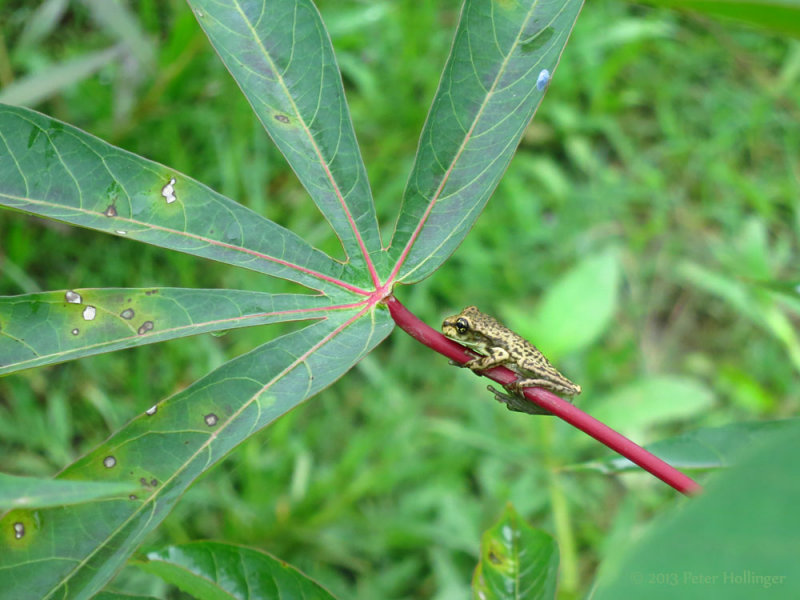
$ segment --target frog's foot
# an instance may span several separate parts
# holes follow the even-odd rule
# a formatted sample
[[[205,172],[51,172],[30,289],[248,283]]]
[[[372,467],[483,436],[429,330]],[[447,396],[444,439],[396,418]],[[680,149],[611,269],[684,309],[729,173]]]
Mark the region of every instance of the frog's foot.
[[[518,392],[508,394],[503,392],[490,385],[486,388],[495,395],[496,400],[506,405],[509,411],[519,412],[536,415],[553,415],[550,412],[540,407],[534,403],[528,400]]]
[[[461,368],[468,368],[477,375],[480,375],[482,369],[476,363],[476,359],[473,359],[464,363],[459,362],[451,359],[448,364]]]
[[[483,371],[486,369],[482,366],[479,358],[475,358],[470,360],[465,363],[461,363],[454,360],[450,360],[448,364],[462,368],[469,368],[475,375],[481,376]]]

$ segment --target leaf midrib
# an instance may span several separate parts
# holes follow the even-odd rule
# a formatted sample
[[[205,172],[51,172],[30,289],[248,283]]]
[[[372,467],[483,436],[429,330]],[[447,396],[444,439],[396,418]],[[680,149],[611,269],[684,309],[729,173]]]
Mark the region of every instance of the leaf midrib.
[[[84,558],[76,563],[75,568],[62,578],[42,600],[48,600],[59,588],[63,586],[80,570],[121,530],[136,517],[167,488],[172,481],[192,464],[225,429],[255,401],[271,387],[308,358],[313,353],[364,315],[370,310],[370,306],[366,306],[326,335],[265,384],[245,402],[226,420],[215,431],[208,433],[208,439],[198,447],[196,451],[177,469],[169,477],[165,479],[162,486],[131,512],[130,516],[106,536],[102,543],[98,542],[93,550]]]
[[[437,203],[444,188],[451,174],[472,137],[472,134],[483,116],[486,108],[493,97],[496,89],[506,70],[511,58],[519,44],[522,32],[539,4],[540,0],[536,0],[531,6],[519,29],[514,41],[501,63],[497,74],[485,96],[483,101],[462,141],[456,153],[445,172],[442,180],[429,201],[426,209],[405,246],[389,278],[390,281],[394,281],[418,237],[431,212]],[[423,127],[423,131],[428,127],[428,121],[432,115],[430,111]],[[561,11],[559,11],[550,21],[554,21]],[[444,83],[444,73],[439,87]],[[448,238],[445,239],[440,246],[445,243]]]
[[[338,185],[322,155],[321,151],[312,134],[308,125],[301,115],[294,98],[290,93],[283,76],[275,64],[270,54],[264,46],[254,27],[242,9],[239,0],[232,0],[243,21],[246,25],[253,39],[272,69],[282,90],[291,106],[295,116],[307,137],[344,213],[358,244],[371,276],[373,283],[377,289],[382,285],[374,264]],[[296,44],[292,43],[292,54]],[[321,100],[318,97],[318,105]]]

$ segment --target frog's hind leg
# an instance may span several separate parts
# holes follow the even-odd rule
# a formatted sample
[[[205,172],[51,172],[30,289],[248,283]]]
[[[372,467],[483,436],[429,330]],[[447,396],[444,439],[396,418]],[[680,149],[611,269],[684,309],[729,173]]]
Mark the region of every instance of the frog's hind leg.
[[[486,388],[495,395],[496,400],[504,404],[509,411],[519,412],[536,415],[552,415],[552,413],[540,407],[527,399],[519,393],[504,393],[490,385]]]
[[[561,396],[571,397],[581,393],[581,388],[568,380],[564,379],[565,383],[558,382],[551,379],[537,378],[528,378],[524,379],[518,379],[510,384],[509,383],[508,390],[521,392],[522,388],[534,387],[539,387]]]

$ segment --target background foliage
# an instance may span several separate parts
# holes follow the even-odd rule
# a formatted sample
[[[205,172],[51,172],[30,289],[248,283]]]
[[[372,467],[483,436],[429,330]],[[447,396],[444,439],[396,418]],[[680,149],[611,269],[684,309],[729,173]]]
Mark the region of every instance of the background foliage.
[[[411,309],[432,324],[472,303],[497,314],[535,340],[584,391],[579,404],[642,443],[701,426],[793,415],[800,404],[799,284],[800,194],[800,44],[723,23],[601,0],[584,8],[551,87],[501,185],[471,234],[446,266],[429,279],[397,293]],[[480,532],[495,521],[509,498],[529,522],[556,535],[561,555],[561,594],[568,599],[585,590],[607,550],[675,497],[669,489],[643,475],[625,475],[616,480],[561,468],[607,453],[564,424],[510,414],[492,403],[479,380],[438,363],[398,331],[345,379],[247,443],[194,487],[142,549],[208,537],[262,548],[308,572],[338,596],[352,598],[464,598],[479,551]],[[272,144],[182,0],[131,2],[130,23],[97,9],[98,1],[43,3],[66,11],[50,32],[32,2],[1,0],[0,92],[144,156],[170,165],[294,230],[336,257],[339,245]],[[0,454],[6,472],[48,476],[84,453],[140,411],[234,356],[294,326],[287,324],[170,342],[23,373],[0,380]],[[458,12],[458,1],[336,2],[318,2],[333,39],[385,236],[390,234],[421,127],[447,54]],[[0,213],[0,294],[63,288],[160,285],[257,289],[252,273],[4,211]],[[125,569],[119,579],[147,594],[164,593],[135,570]],[[68,73],[62,88],[48,70]],[[289,290],[291,285],[276,281],[269,291]]]

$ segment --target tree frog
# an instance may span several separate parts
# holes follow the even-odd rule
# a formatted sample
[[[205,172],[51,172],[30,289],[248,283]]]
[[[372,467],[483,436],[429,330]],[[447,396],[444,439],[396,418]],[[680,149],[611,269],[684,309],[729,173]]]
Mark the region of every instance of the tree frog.
[[[531,387],[540,387],[564,396],[574,396],[581,393],[581,387],[568,379],[553,367],[544,355],[531,343],[507,328],[494,318],[483,313],[476,306],[468,306],[460,313],[447,318],[443,321],[442,330],[445,336],[469,347],[483,355],[459,366],[467,367],[476,372],[502,365],[517,373],[520,377],[506,387],[512,394],[504,394],[491,386],[487,388],[493,392],[497,400],[506,404],[508,410],[533,414],[551,414],[524,398],[520,388]]]

